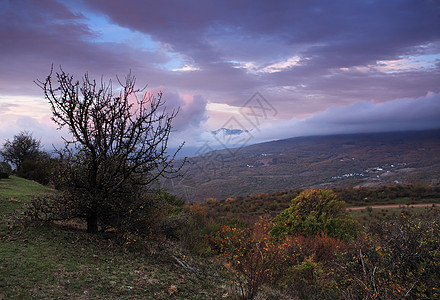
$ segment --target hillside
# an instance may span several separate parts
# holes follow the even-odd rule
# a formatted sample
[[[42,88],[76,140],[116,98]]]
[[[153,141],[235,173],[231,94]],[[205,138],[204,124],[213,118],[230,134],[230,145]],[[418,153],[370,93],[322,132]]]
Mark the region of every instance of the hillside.
[[[237,149],[216,151],[200,156],[191,158],[182,172],[183,176],[177,179],[165,181],[164,185],[173,192],[184,197],[189,201],[202,201],[208,197],[222,199],[259,193],[269,193],[282,190],[317,187],[321,188],[334,187],[368,187],[395,184],[419,184],[436,186],[440,185],[440,130],[340,135],[328,136],[300,137],[257,144]]]
[[[21,219],[23,208],[33,195],[41,195],[53,191],[34,182],[12,176],[8,179],[0,179],[0,299],[173,299],[206,299],[225,294],[229,291],[214,263],[200,258],[194,258],[177,247],[163,242],[150,249],[144,248],[137,249],[138,245],[121,245],[115,240],[102,235],[92,235],[76,229],[60,226],[24,223]],[[190,272],[182,266],[189,266],[197,270],[196,274]]]
[[[22,218],[23,209],[30,200],[32,195],[43,195],[54,191],[33,182],[13,176],[9,179],[0,179],[0,299],[237,299],[253,287],[258,288],[258,299],[308,299],[312,294],[320,298],[345,299],[348,292],[356,298],[372,298],[364,295],[376,295],[374,291],[367,290],[353,279],[363,275],[358,254],[365,253],[366,257],[379,257],[379,261],[367,261],[367,267],[377,269],[377,282],[386,299],[404,298],[408,286],[414,287],[414,277],[424,278],[413,292],[412,298],[438,298],[438,226],[438,210],[431,209],[418,214],[414,209],[394,212],[364,209],[356,211],[356,218],[364,220],[366,240],[363,235],[344,246],[344,242],[327,236],[294,236],[278,242],[268,237],[269,223],[264,222],[248,227],[242,227],[238,218],[256,218],[263,215],[275,216],[299,191],[290,191],[257,195],[221,201],[207,200],[204,205],[194,204],[186,207],[201,221],[192,229],[207,235],[193,235],[190,230],[181,233],[200,238],[193,240],[198,244],[205,244],[207,252],[199,252],[182,247],[181,241],[153,235],[142,241],[136,241],[136,235],[120,240],[110,231],[99,234],[88,234],[68,221],[51,223],[30,222]],[[343,199],[351,199],[350,204],[395,203],[439,203],[440,188],[416,186],[398,186],[385,188],[342,189],[335,192]],[[190,216],[182,211],[174,211],[163,224],[174,225],[184,228],[191,224],[183,221]],[[312,278],[321,285],[310,284],[310,279],[295,270],[310,264],[314,267],[303,270],[319,270]],[[260,269],[277,277],[253,277],[243,280],[245,274],[260,274]],[[408,247],[401,250],[402,236],[410,242]],[[371,221],[389,219],[381,225]],[[398,263],[390,272],[390,261]],[[228,223],[215,223],[214,218]]]

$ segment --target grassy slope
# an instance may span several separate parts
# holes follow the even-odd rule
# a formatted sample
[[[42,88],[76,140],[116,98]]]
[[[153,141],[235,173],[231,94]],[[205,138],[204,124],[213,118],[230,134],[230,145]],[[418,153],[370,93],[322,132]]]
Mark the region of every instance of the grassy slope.
[[[200,260],[191,262],[192,266],[196,266],[202,272],[198,275],[189,273],[179,265],[169,252],[156,255],[147,255],[125,249],[105,239],[79,231],[65,230],[55,226],[23,226],[12,219],[19,215],[24,203],[30,200],[32,195],[50,192],[48,188],[23,179],[11,176],[11,179],[0,179],[0,299],[10,299],[37,298],[42,299],[55,298],[59,299],[90,298],[142,298],[147,299],[174,298],[197,299],[216,298],[228,291],[212,265]],[[174,251],[174,255],[181,255],[180,259],[190,261],[180,253]],[[171,285],[177,286],[177,292],[170,289]]]
[[[33,195],[40,195],[51,191],[51,190],[43,186],[31,181],[25,180],[25,179],[13,176],[10,176],[10,178],[4,179],[0,179],[0,213],[5,214],[11,213],[18,209],[22,207],[23,203],[25,203],[30,200]]]

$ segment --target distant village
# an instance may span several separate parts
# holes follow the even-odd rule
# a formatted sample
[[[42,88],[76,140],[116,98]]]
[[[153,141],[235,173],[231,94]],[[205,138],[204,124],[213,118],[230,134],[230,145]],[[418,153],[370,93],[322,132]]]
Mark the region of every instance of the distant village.
[[[365,169],[363,172],[346,173],[341,175],[335,176],[334,176],[330,179],[334,180],[341,180],[352,177],[373,177],[380,178],[382,175],[390,173],[395,170],[404,167],[408,164],[404,163],[395,163],[393,164],[386,164],[382,166],[379,166]],[[399,183],[397,180],[393,181],[397,184]],[[348,159],[342,159],[339,161],[343,161]],[[356,158],[352,158],[353,161]]]

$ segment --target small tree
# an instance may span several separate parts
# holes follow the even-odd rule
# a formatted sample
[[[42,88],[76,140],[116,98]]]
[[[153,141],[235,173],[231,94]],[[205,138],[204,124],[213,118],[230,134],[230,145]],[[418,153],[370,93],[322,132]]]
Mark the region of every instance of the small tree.
[[[73,214],[87,219],[87,232],[97,232],[99,222],[117,226],[131,219],[140,220],[136,214],[146,208],[142,195],[158,178],[166,173],[174,172],[173,163],[175,156],[182,146],[173,154],[168,154],[168,139],[172,129],[172,121],[178,112],[167,113],[160,93],[155,96],[149,93],[140,94],[144,90],[135,88],[135,77],[129,73],[124,82],[118,80],[120,86],[114,94],[111,80],[107,83],[91,80],[86,72],[80,83],[61,69],[53,75],[53,68],[45,81],[37,81],[51,107],[53,115],[52,119],[60,128],[67,127],[71,134],[71,139],[65,139],[65,148],[56,150],[60,158],[58,185],[68,191],[69,204]]]
[[[22,131],[17,135],[15,135],[12,141],[8,140],[7,139],[3,146],[3,150],[0,153],[5,160],[15,165],[18,172],[22,165],[25,160],[34,160],[38,156],[40,152],[41,144],[40,140],[33,138],[32,134],[26,131]]]
[[[332,190],[316,190],[312,189],[304,191],[292,200],[290,207],[281,212],[274,220],[274,226],[271,231],[272,235],[277,238],[283,238],[288,235],[294,234],[315,235],[322,233],[327,233],[330,237],[345,238],[356,235],[358,228],[358,223],[345,211],[345,203],[339,200],[338,196]]]

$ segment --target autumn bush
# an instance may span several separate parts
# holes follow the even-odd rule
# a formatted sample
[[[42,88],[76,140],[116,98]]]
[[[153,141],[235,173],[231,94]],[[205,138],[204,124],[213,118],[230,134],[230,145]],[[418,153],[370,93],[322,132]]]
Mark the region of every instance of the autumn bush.
[[[404,298],[421,299],[438,299],[440,295],[440,243],[440,215],[438,211],[430,211],[418,216],[403,212],[399,216],[388,219],[368,228],[365,234],[360,237],[345,251],[341,253],[340,258],[337,264],[338,270],[335,274],[335,279],[338,283],[339,289],[344,293],[344,297],[354,297],[376,299],[400,299]]]
[[[185,204],[183,202],[179,205],[170,207],[160,222],[159,228],[159,232],[168,238],[180,242],[183,246],[195,254],[203,256],[208,256],[212,255],[211,244],[210,237],[218,231],[219,225],[210,218],[207,217],[207,214],[203,207],[196,203],[190,204]]]
[[[335,296],[333,276],[334,268],[332,264],[335,260],[339,252],[345,248],[345,242],[339,239],[331,237],[325,234],[312,236],[296,235],[287,236],[284,240],[277,240],[284,249],[283,253],[285,257],[278,284],[284,289],[285,293],[293,297],[298,297],[302,299],[321,299],[332,298]]]
[[[230,273],[233,274],[243,299],[253,299],[264,284],[271,285],[282,289],[286,295],[308,299],[330,298],[335,295],[332,263],[335,259],[337,253],[346,246],[342,238],[354,237],[358,231],[357,223],[346,214],[344,205],[332,191],[322,190],[309,190],[297,195],[292,201],[291,206],[274,219],[273,223],[263,219],[250,226],[234,226],[226,225],[222,227],[215,237],[215,245],[221,259],[225,264]]]
[[[254,299],[260,290],[263,284],[273,282],[280,276],[280,269],[286,257],[283,253],[284,249],[281,245],[273,240],[269,234],[271,224],[261,219],[253,227],[243,227],[224,225],[219,231],[214,239],[218,249],[219,255],[219,259],[223,261],[228,271],[232,274],[239,289],[240,293],[242,299]]]

